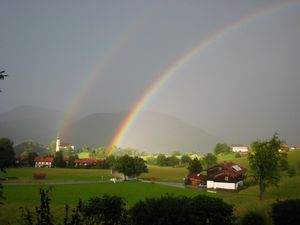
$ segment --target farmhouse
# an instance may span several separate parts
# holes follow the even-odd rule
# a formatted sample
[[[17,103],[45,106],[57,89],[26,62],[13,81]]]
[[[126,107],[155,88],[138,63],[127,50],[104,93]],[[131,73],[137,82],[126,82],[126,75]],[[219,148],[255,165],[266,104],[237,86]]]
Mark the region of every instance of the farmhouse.
[[[241,186],[243,185],[243,180],[247,169],[244,168],[231,162],[225,162],[223,163],[215,166],[208,169],[207,172],[207,188],[219,189],[223,189],[236,190]]]
[[[77,159],[74,161],[75,165],[75,167],[82,166],[96,166],[98,164],[102,163],[102,161],[92,158],[83,158],[81,159]]]
[[[232,151],[237,153],[248,154],[249,152],[249,148],[248,146],[240,145],[235,145],[237,146],[232,146]]]
[[[36,157],[34,161],[35,161],[35,167],[46,167],[48,168],[53,167],[54,163],[54,157],[45,157],[39,156],[41,157]]]

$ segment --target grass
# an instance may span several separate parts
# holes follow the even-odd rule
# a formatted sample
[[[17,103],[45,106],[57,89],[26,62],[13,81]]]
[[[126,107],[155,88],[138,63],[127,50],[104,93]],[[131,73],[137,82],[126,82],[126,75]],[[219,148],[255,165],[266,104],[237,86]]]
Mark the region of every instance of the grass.
[[[159,197],[163,194],[169,193],[176,196],[180,195],[189,196],[195,196],[200,193],[198,190],[178,188],[146,183],[134,182],[129,182],[115,183],[88,184],[64,185],[51,185],[52,189],[51,200],[51,208],[55,218],[59,218],[62,219],[64,215],[64,208],[65,204],[68,204],[74,208],[79,199],[86,200],[91,197],[98,196],[105,194],[116,195],[124,198],[127,202],[127,207],[133,206],[135,203],[148,197]],[[47,188],[51,186],[47,185],[30,185],[28,186],[6,186],[4,190],[5,197],[7,198],[4,205],[0,207],[0,224],[19,224],[19,221],[21,213],[19,209],[21,207],[27,207],[32,209],[39,204],[39,188],[42,187]]]
[[[183,182],[183,178],[187,176],[188,172],[188,171],[186,168],[182,167],[177,168],[169,167],[162,167],[150,165],[148,165],[148,169],[149,171],[150,172],[141,174],[140,178],[145,179],[150,179],[151,177],[156,178],[154,179],[158,181],[171,182]]]
[[[111,174],[111,170],[97,169],[82,169],[60,168],[8,168],[6,174],[2,174],[2,176],[14,178],[2,183],[11,182],[52,182],[73,181],[94,181],[107,180],[113,176],[117,176]],[[37,180],[33,179],[33,173],[46,173],[46,179]]]
[[[81,159],[84,158],[89,158],[90,156],[89,152],[82,152],[78,153],[78,157]]]
[[[270,212],[271,204],[278,199],[282,200],[292,198],[300,198],[300,193],[299,189],[300,183],[300,150],[289,152],[288,157],[289,166],[295,168],[297,172],[294,177],[288,177],[286,172],[282,173],[282,179],[279,184],[279,188],[271,187],[267,189],[263,201],[259,201],[258,196],[258,186],[253,186],[245,189],[238,192],[224,191],[213,194],[197,190],[169,187],[156,184],[149,184],[137,182],[112,183],[52,185],[52,201],[51,205],[53,214],[58,218],[63,218],[64,206],[67,203],[74,207],[79,198],[85,200],[91,197],[106,194],[117,195],[122,197],[128,201],[127,207],[130,207],[140,200],[150,197],[158,197],[169,192],[175,195],[194,196],[198,194],[203,194],[221,198],[226,202],[235,205],[235,214],[239,218],[250,210],[255,209],[266,213]],[[14,177],[15,176],[20,178],[14,182],[37,182],[31,178],[33,173],[42,172],[47,173],[47,178],[40,181],[67,181],[90,180],[100,180],[100,178],[108,179],[111,177],[110,170],[89,169],[29,168],[15,169],[8,169],[6,176]],[[50,187],[47,185],[30,185],[26,186],[4,186],[4,194],[7,199],[4,206],[0,206],[0,224],[20,224],[16,218],[20,215],[19,207],[27,207],[32,208],[39,204],[39,196],[38,191],[41,186],[46,187]],[[149,174],[143,174],[139,177],[146,179],[153,177],[158,181],[181,182],[187,174],[186,168],[174,168],[168,167],[148,166],[149,170]],[[230,154],[218,158],[219,162],[228,161],[232,161],[248,168],[247,157],[235,158],[235,154]]]

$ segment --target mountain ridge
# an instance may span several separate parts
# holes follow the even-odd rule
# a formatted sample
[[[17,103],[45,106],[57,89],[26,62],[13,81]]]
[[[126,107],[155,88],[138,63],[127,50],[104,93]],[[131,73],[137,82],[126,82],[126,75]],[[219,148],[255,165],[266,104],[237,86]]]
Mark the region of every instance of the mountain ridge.
[[[206,132],[199,128],[189,124],[178,118],[158,112],[147,111],[141,113],[135,120],[126,134],[126,137],[120,147],[127,147],[149,152],[169,152],[173,150],[177,150],[183,152],[197,151],[202,152],[211,152],[216,143],[225,141]],[[32,139],[43,144],[47,144],[57,136],[60,123],[64,117],[64,113],[57,110],[48,109],[31,106],[22,106],[7,112],[0,113],[0,136],[9,138],[16,142],[20,142],[24,140]],[[73,144],[77,147],[85,145],[94,147],[103,146],[109,146],[126,118],[130,112],[103,112],[90,114],[72,122],[64,133],[59,134],[62,141]]]

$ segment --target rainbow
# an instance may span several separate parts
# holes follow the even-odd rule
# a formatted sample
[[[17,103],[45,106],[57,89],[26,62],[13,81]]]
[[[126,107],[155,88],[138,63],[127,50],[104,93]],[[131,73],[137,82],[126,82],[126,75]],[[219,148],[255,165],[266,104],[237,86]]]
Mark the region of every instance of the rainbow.
[[[139,100],[123,122],[113,140],[108,150],[108,155],[110,155],[116,147],[120,147],[126,136],[128,132],[140,114],[144,109],[151,99],[168,80],[185,64],[195,56],[211,45],[219,40],[227,34],[237,29],[243,25],[245,25],[263,16],[271,13],[276,12],[294,3],[299,3],[299,1],[284,1],[267,7],[260,11],[256,12],[228,25],[223,28],[216,31],[202,40],[192,48],[184,54],[174,63],[160,75],[158,79],[148,88],[144,94]]]
[[[111,64],[120,51],[128,45],[134,35],[139,32],[142,27],[143,29],[143,24],[152,16],[158,14],[165,5],[159,4],[155,4],[153,9],[147,11],[143,13],[143,16],[136,20],[136,22],[123,29],[120,33],[116,39],[111,42],[111,46],[100,60],[97,60],[102,63],[97,64],[92,70],[87,77],[87,79],[82,86],[77,95],[71,103],[67,109],[67,113],[65,113],[64,117],[60,123],[59,130],[57,135],[59,136],[65,134],[69,128],[71,124],[75,119],[76,114],[79,110],[86,97],[89,90],[93,85],[97,79],[103,75],[105,68]]]
[[[68,108],[67,112],[61,122],[61,125],[59,129],[59,135],[64,134],[66,133],[75,117],[80,108],[82,103],[86,97],[87,93],[88,93],[89,89],[102,74],[105,68],[109,65],[120,50],[126,44],[129,39],[129,35],[127,34],[125,35],[121,35],[122,39],[120,39],[113,42],[117,44],[112,45],[113,47],[109,49],[105,56],[101,59],[101,63],[96,66],[90,73],[87,77],[88,77],[81,89],[80,88],[79,93],[77,96],[73,101]]]

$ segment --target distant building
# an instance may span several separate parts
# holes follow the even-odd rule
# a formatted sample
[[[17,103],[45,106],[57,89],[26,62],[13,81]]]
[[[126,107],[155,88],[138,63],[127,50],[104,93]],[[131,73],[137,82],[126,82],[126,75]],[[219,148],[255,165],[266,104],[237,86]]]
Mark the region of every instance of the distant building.
[[[67,150],[69,149],[73,150],[75,149],[74,145],[69,144],[67,143],[63,143],[61,142],[59,137],[57,137],[56,142],[56,152],[57,152],[64,149]]]
[[[83,158],[81,159],[77,159],[74,161],[75,165],[75,167],[82,166],[96,166],[98,164],[102,163],[103,161],[92,158]]]
[[[246,169],[238,165],[231,162],[225,162],[223,163],[215,166],[208,169],[207,172],[207,188],[219,189],[223,189],[236,190],[241,186],[243,186],[243,181],[245,177]]]
[[[248,153],[249,151],[249,147],[248,146],[240,145],[235,145],[237,146],[232,146],[232,151],[236,153]]]
[[[46,157],[38,156],[40,157],[36,157],[34,161],[35,161],[35,167],[40,167],[38,168],[45,167],[50,168],[54,166],[54,157]]]

